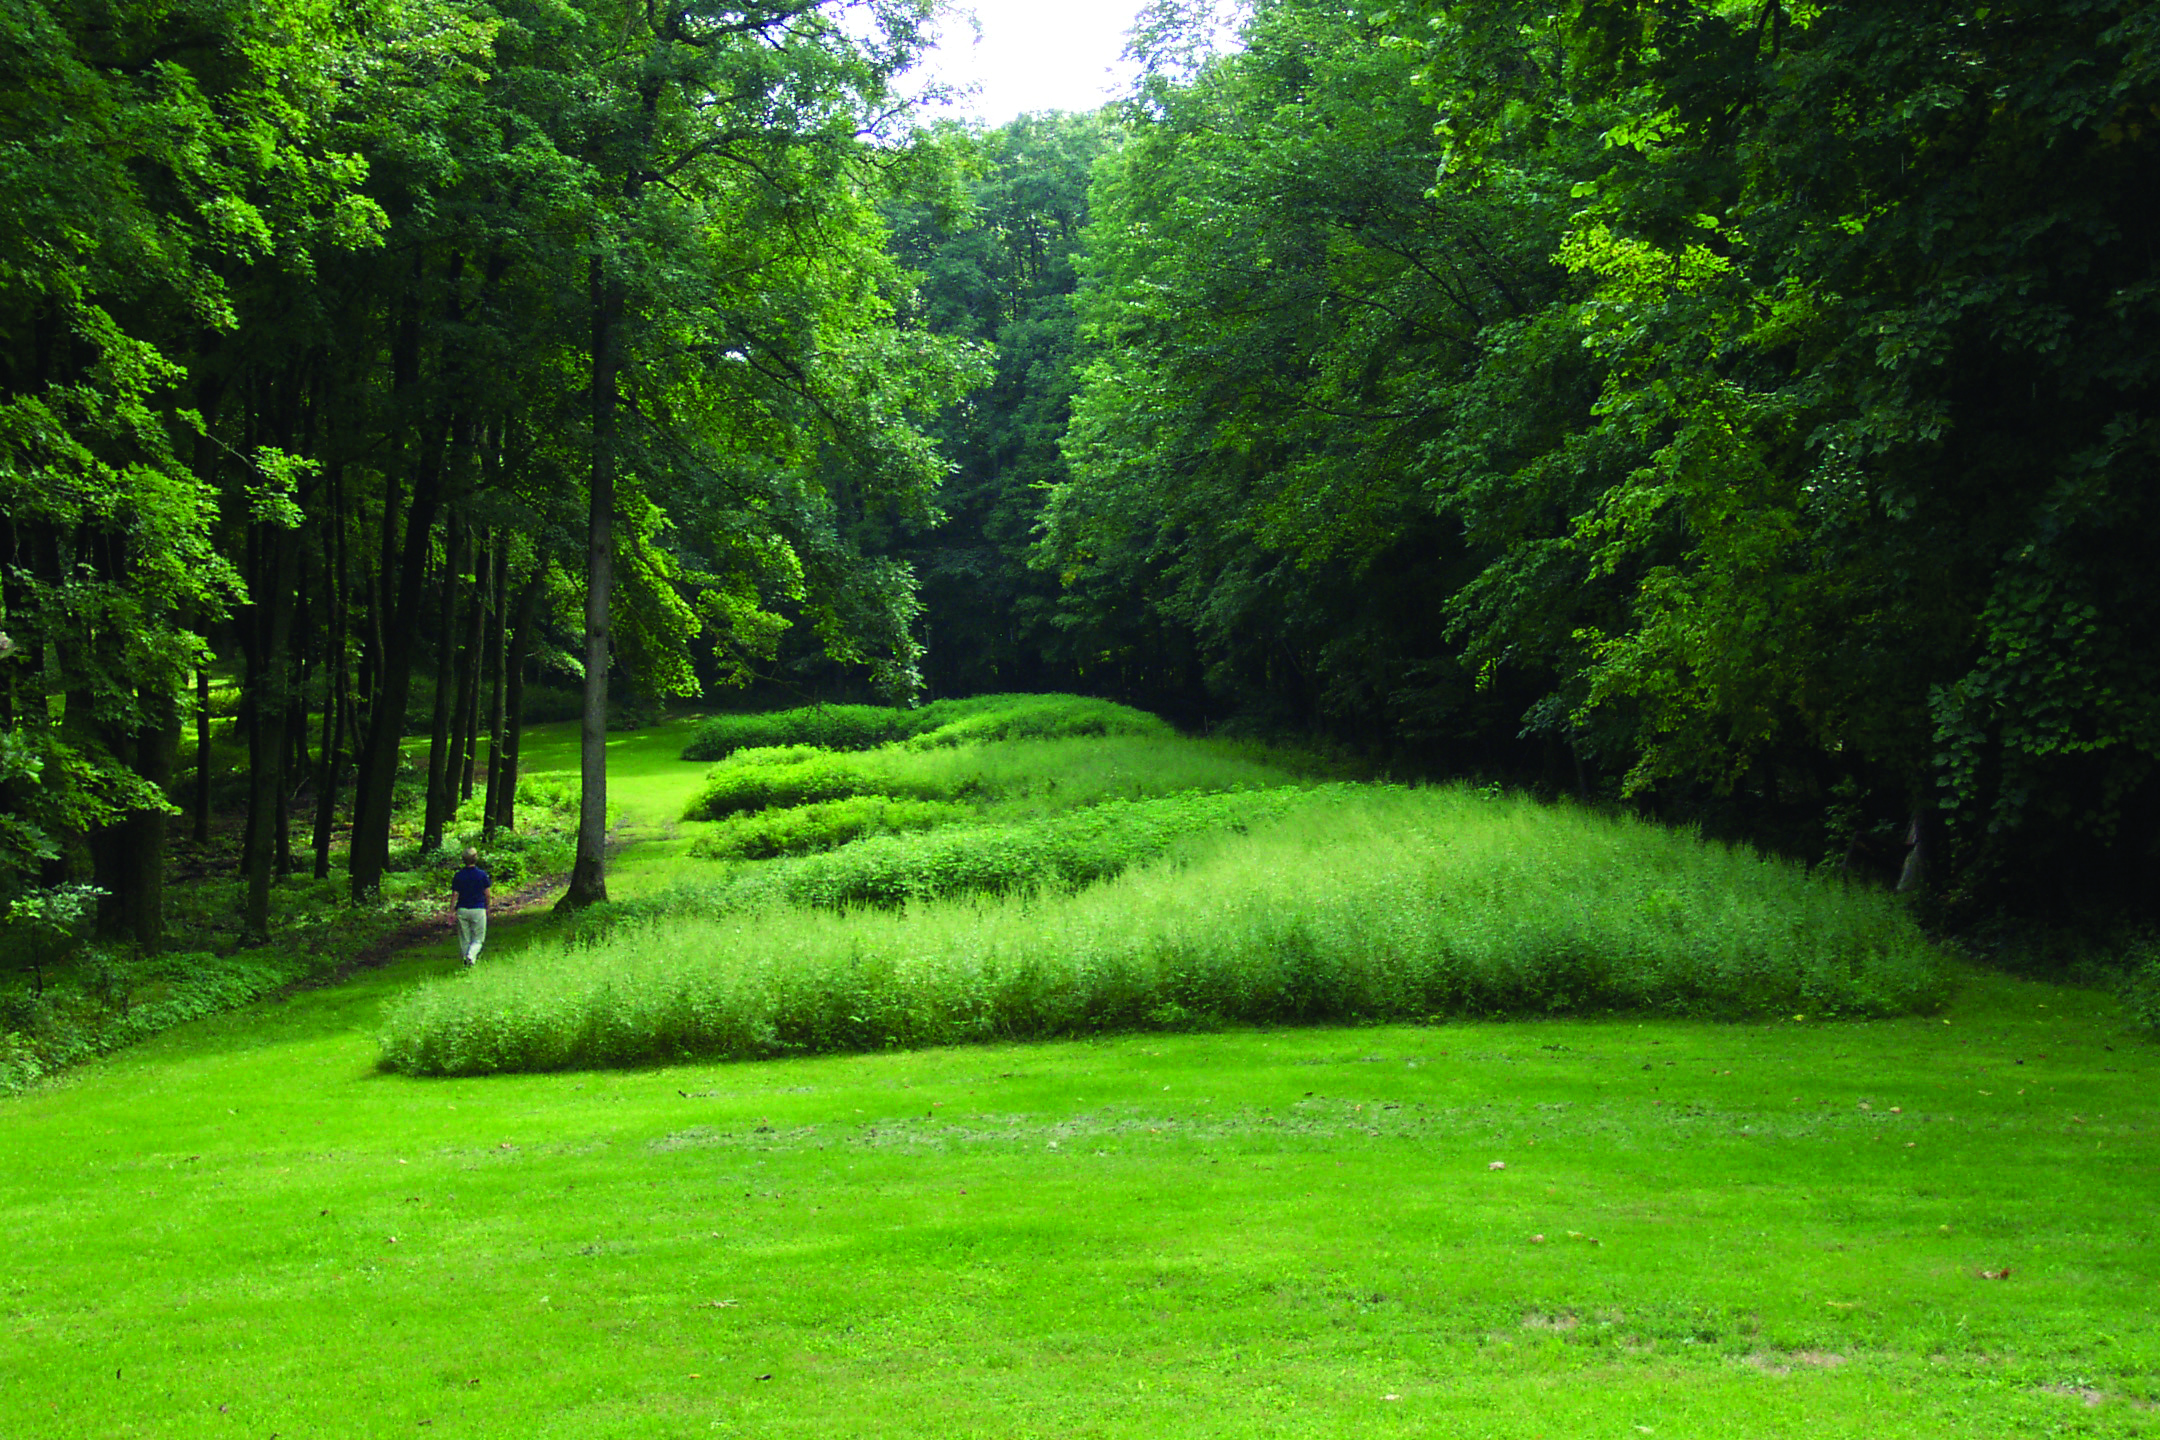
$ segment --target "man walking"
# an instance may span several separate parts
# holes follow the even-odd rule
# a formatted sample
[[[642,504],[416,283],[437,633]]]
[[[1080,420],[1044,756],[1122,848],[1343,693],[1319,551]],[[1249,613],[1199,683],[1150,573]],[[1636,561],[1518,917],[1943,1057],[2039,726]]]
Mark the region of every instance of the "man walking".
[[[484,943],[487,924],[487,907],[492,878],[479,865],[479,852],[470,846],[463,853],[464,867],[453,876],[451,883],[455,899],[455,911],[461,956],[466,966],[474,965]]]

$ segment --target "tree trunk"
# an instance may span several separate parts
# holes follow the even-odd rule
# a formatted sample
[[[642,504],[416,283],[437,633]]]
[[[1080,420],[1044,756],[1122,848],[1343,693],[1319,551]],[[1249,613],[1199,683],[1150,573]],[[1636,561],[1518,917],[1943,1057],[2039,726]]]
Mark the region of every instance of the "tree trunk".
[[[444,828],[454,807],[449,799],[452,706],[461,676],[456,638],[459,631],[457,605],[460,598],[460,578],[466,567],[468,528],[453,516],[447,523],[445,562],[442,572],[435,679],[436,683],[429,752],[429,768],[421,842],[423,854],[440,850]]]
[[[503,752],[507,675],[508,593],[507,544],[497,544],[492,589],[495,598],[488,645],[492,682],[488,708],[488,756],[483,804],[483,838],[491,842],[495,834]]]
[[[321,672],[323,677],[321,751],[316,776],[316,809],[312,836],[313,876],[320,881],[330,874],[330,851],[340,770],[340,750],[346,722],[344,708],[347,655],[346,628],[346,568],[344,562],[344,516],[341,469],[333,465],[328,479],[330,524],[324,576],[328,601]]]
[[[164,941],[162,896],[170,829],[169,816],[160,810],[133,811],[125,825],[127,846],[123,868],[123,908],[126,929],[144,953],[160,951]],[[156,688],[138,691],[146,725],[136,738],[134,764],[138,773],[163,793],[171,786],[180,736],[179,708],[172,694]]]
[[[560,906],[573,909],[606,901],[605,850],[607,793],[606,744],[612,567],[612,537],[617,435],[617,397],[624,298],[621,283],[607,279],[600,256],[590,260],[589,283],[593,317],[591,394],[593,451],[590,477],[583,701],[581,720],[581,795],[576,858],[570,883]]]
[[[537,570],[520,592],[514,631],[505,664],[508,676],[505,716],[504,754],[499,776],[500,798],[493,811],[500,829],[514,830],[516,793],[519,779],[519,755],[522,736],[525,672],[529,661],[532,631],[536,620],[541,578]]]
[[[198,845],[207,845],[210,837],[209,816],[211,801],[211,757],[210,680],[206,666],[198,665],[196,672],[196,752],[197,756],[193,837]]]
[[[414,637],[423,600],[423,588],[430,537],[441,498],[442,476],[439,456],[444,429],[439,423],[423,438],[398,569],[395,612],[384,624],[383,648],[378,669],[380,688],[362,751],[362,777],[356,784],[350,854],[351,895],[356,902],[371,902],[379,893],[382,873],[387,869],[393,792],[415,651]]]
[[[1937,812],[1924,805],[1916,805],[1912,812],[1907,838],[1907,853],[1896,888],[1899,893],[1924,893],[1929,886],[1934,858],[1937,818]]]
[[[461,652],[455,730],[450,755],[451,817],[471,795],[473,755],[477,726],[478,706],[484,675],[484,640],[488,615],[487,579],[493,571],[484,543],[475,546],[473,574],[465,610],[465,630]]]
[[[379,570],[371,599],[370,702],[365,742],[358,749],[349,854],[349,891],[354,902],[371,902],[379,895],[381,875],[387,866],[393,795],[428,553],[435,517],[441,498],[440,453],[444,427],[407,421],[400,441],[412,476],[412,497],[401,548],[397,543],[399,501],[395,466],[385,478]],[[392,397],[401,414],[411,414],[418,385],[420,356],[419,296],[426,254],[416,247],[391,353]]]
[[[289,720],[290,644],[295,614],[300,548],[298,535],[288,530],[266,526],[263,533],[265,593],[258,590],[255,603],[268,608],[259,636],[260,667],[251,677],[255,698],[250,763],[253,774],[248,815],[246,893],[241,943],[264,944],[269,939],[269,905],[279,812],[285,809],[284,765],[288,743],[285,731]]]

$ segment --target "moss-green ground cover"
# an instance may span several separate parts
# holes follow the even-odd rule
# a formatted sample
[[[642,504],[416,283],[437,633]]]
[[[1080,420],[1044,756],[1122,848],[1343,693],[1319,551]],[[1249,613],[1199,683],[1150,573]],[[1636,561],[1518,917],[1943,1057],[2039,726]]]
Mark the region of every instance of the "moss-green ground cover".
[[[418,1080],[376,1067],[385,1005],[456,968],[447,942],[348,983],[186,1026],[0,1103],[0,1436],[1474,1436],[2160,1436],[2155,1057],[2100,995],[1971,974],[1942,1013],[1862,1022],[1582,1020],[1222,1031],[595,1072]],[[662,896],[716,864],[686,853],[703,827],[674,819],[707,767],[678,760],[683,725],[611,742],[617,894]],[[486,965],[510,976],[558,924],[537,914],[497,925]],[[574,765],[572,742],[538,733],[526,751],[536,786]]]

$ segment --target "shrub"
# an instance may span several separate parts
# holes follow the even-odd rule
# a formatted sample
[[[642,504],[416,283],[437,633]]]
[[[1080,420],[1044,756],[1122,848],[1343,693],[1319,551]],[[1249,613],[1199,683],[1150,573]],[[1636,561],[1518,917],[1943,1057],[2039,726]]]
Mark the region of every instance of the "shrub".
[[[326,963],[318,958],[258,949],[223,957],[207,953],[169,953],[138,960],[99,954],[75,966],[66,985],[49,986],[41,996],[18,989],[0,993],[0,1094],[17,1090],[62,1067],[129,1045],[173,1026],[236,1008],[320,971]]]
[[[769,906],[723,917],[628,920],[582,944],[415,988],[385,1010],[382,1062],[413,1073],[460,1074],[941,1043],[1232,1021],[1418,1020],[1445,1014],[1631,1010],[1727,1016],[1795,1012],[1821,1017],[1926,1011],[1947,997],[1948,970],[1892,896],[1812,879],[1799,868],[1647,825],[1460,790],[1406,792],[1373,788],[1344,803],[1296,807],[1281,820],[1073,894],[981,898],[835,915]]]

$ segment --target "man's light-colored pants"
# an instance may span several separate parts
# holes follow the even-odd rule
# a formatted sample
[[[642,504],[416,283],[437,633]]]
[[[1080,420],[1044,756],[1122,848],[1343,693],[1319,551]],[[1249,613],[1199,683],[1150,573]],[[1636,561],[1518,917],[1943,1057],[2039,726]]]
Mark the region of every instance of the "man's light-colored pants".
[[[485,940],[488,911],[484,908],[469,908],[459,907],[455,910],[461,956],[467,964],[475,963]]]

